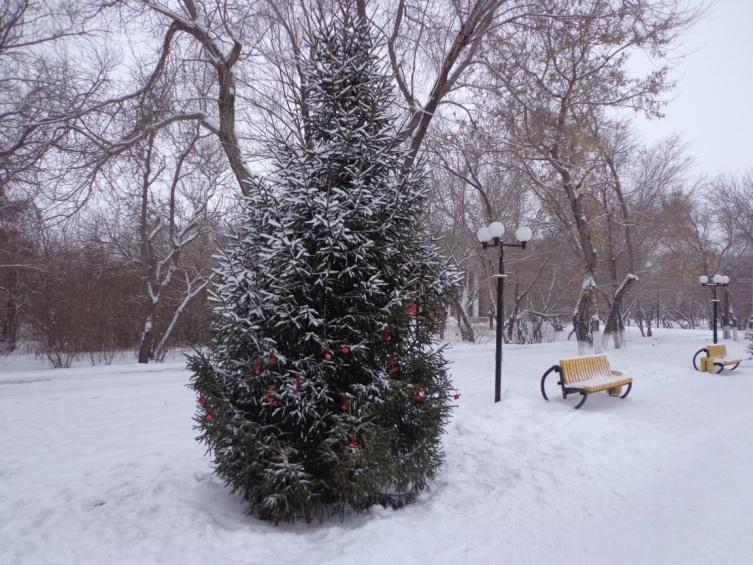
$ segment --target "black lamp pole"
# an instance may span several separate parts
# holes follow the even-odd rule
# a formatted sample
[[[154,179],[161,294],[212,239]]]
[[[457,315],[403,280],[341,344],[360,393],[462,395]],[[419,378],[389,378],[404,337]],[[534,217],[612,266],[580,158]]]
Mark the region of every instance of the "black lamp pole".
[[[700,284],[704,287],[712,287],[712,292],[713,320],[713,343],[717,345],[718,341],[717,321],[718,319],[718,306],[719,300],[717,297],[717,287],[724,287],[728,286],[729,280],[728,276],[715,275],[712,280],[714,281],[710,283],[708,277],[704,276],[699,277]]]
[[[713,343],[718,344],[717,322],[718,316],[718,305],[719,301],[717,298],[717,285],[714,284],[712,287],[713,299],[712,297],[713,313]]]
[[[501,401],[501,379],[502,357],[504,313],[504,303],[503,298],[505,273],[504,262],[504,247],[517,247],[524,250],[527,244],[527,240],[516,244],[503,243],[500,237],[494,237],[492,242],[482,242],[483,249],[490,247],[499,247],[498,274],[494,276],[497,280],[497,290],[496,297],[497,301],[496,316],[496,347],[495,370],[495,403]]]
[[[499,259],[497,285],[497,305],[496,348],[495,371],[495,403],[500,401],[501,397],[501,373],[502,357],[504,313],[504,303],[503,299],[505,271],[504,268],[504,246],[497,237],[495,238],[499,246]]]

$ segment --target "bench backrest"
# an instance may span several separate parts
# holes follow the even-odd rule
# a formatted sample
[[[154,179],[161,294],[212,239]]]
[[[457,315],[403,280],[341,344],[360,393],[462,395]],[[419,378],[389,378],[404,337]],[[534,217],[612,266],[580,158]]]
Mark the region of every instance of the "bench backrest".
[[[709,352],[709,357],[722,358],[727,356],[726,344],[715,344],[713,345],[708,345],[707,348]]]
[[[611,376],[611,371],[606,354],[597,355],[587,356],[560,360],[560,365],[563,382],[566,384],[580,382],[594,377],[605,376]]]

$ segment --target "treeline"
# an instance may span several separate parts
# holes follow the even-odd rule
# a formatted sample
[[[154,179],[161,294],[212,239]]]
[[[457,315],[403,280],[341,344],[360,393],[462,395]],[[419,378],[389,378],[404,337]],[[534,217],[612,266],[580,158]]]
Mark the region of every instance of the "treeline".
[[[39,230],[35,222],[18,221],[31,211],[17,206],[13,220],[4,215],[0,231],[0,288],[3,300],[0,304],[0,351],[7,354],[14,351],[31,352],[48,359],[53,367],[69,367],[74,360],[89,360],[92,364],[112,362],[116,354],[125,350],[139,352],[148,346],[147,359],[162,360],[171,346],[198,346],[207,340],[210,314],[203,285],[196,297],[184,304],[186,293],[185,280],[177,277],[166,285],[155,309],[146,293],[143,272],[109,243],[99,239],[81,226],[73,236],[70,229]],[[185,252],[197,255],[191,259],[199,270],[208,270],[210,257],[196,247]],[[157,336],[153,345],[143,343],[145,324],[152,324],[152,335]],[[18,229],[25,224],[29,230]]]
[[[485,316],[495,308],[495,282],[490,276],[497,271],[497,249],[483,251],[476,237],[476,228],[498,218],[508,227],[505,241],[515,242],[513,232],[518,225],[529,224],[536,236],[525,252],[512,248],[506,250],[505,339],[519,343],[536,342],[573,323],[573,304],[580,304],[585,289],[590,291],[591,304],[585,324],[585,339],[589,347],[620,346],[625,324],[637,325],[643,335],[651,336],[655,328],[704,328],[712,324],[712,290],[699,285],[698,276],[719,274],[731,277],[729,286],[718,289],[719,321],[726,337],[751,325],[753,298],[753,178],[751,174],[710,178],[698,173],[679,138],[670,139],[644,146],[637,138],[621,157],[620,182],[628,218],[621,216],[621,203],[611,193],[613,185],[597,176],[583,183],[580,190],[595,266],[592,275],[585,269],[578,232],[550,184],[532,188],[529,180],[516,169],[520,161],[506,162],[475,143],[466,145],[456,138],[443,146],[442,156],[444,167],[434,172],[438,195],[431,220],[443,226],[452,254],[464,265],[467,274],[455,308],[464,339],[475,340],[474,329],[468,321],[475,316]],[[541,194],[540,205],[511,209],[505,203],[524,201],[537,191]]]
[[[672,86],[670,57],[702,9],[677,0],[471,0],[464,2],[333,0],[318,2],[179,0],[53,1],[9,0],[0,6],[0,349],[8,353],[25,343],[62,367],[78,354],[107,362],[115,349],[133,349],[142,363],[163,358],[168,347],[206,343],[211,305],[207,300],[214,255],[236,220],[239,198],[253,193],[260,176],[276,174],[268,165],[278,137],[307,136],[300,117],[284,101],[294,97],[305,114],[308,91],[298,63],[314,12],[340,10],[347,2],[374,31],[385,63],[394,77],[395,112],[402,118],[400,135],[409,151],[405,166],[423,163],[435,193],[426,220],[467,275],[453,307],[464,340],[475,339],[471,318],[493,310],[495,295],[489,282],[497,267],[493,251],[482,252],[475,231],[493,221],[503,221],[511,238],[516,227],[527,223],[535,233],[528,250],[507,253],[506,339],[522,342],[546,339],[554,328],[571,327],[582,351],[611,342],[620,347],[625,324],[636,322],[646,333],[656,326],[698,327],[709,322],[709,291],[698,286],[697,275],[727,274],[733,282],[721,297],[725,325],[742,327],[750,313],[753,185],[750,174],[710,178],[695,171],[680,138],[648,146],[633,131],[628,113],[658,117]],[[627,64],[632,55],[652,57],[652,69],[640,73]]]

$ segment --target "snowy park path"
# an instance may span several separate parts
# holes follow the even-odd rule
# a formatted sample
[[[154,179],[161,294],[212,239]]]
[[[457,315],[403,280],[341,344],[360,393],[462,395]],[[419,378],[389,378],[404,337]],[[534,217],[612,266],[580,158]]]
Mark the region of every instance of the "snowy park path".
[[[0,564],[307,564],[311,563],[566,564],[753,564],[753,488],[749,477],[753,472],[753,362],[719,376],[696,373],[689,364],[692,354],[705,343],[705,333],[662,330],[654,340],[632,336],[628,348],[609,353],[612,366],[634,377],[636,386],[625,401],[594,394],[579,412],[560,400],[544,403],[538,390],[541,373],[561,357],[572,356],[573,343],[505,347],[502,403],[493,404],[493,345],[457,346],[449,352],[454,379],[463,394],[446,437],[446,465],[431,489],[417,503],[398,511],[376,508],[365,515],[318,524],[270,525],[245,516],[241,505],[213,475],[203,448],[195,442],[191,418],[196,400],[185,386],[188,375],[181,362],[142,367],[133,364],[54,370],[0,366]],[[728,344],[731,355],[743,355],[743,342]]]

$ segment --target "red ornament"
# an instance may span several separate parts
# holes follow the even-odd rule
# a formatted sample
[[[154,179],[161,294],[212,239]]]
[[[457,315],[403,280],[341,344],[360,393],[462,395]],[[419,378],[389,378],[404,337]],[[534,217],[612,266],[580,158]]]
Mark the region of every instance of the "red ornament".
[[[413,400],[416,402],[423,402],[425,398],[425,397],[424,393],[420,390],[418,390],[413,393]]]
[[[331,349],[327,348],[323,353],[323,357],[325,361],[331,361],[334,359],[334,355]]]
[[[198,403],[203,406],[206,404],[206,394],[205,396],[204,392],[200,392],[198,399]]]
[[[384,329],[384,339],[387,344],[391,343],[393,339],[393,337],[391,329],[389,327]]]
[[[349,402],[347,397],[344,393],[342,396],[342,401],[340,407],[343,412],[348,412],[349,410]]]
[[[258,375],[262,372],[263,366],[261,358],[258,355],[257,358],[253,365],[253,369],[254,373]]]
[[[459,400],[461,396],[460,392],[457,390],[455,390],[453,397],[454,400]]]
[[[357,438],[353,437],[348,444],[350,448],[354,449],[358,449],[360,446],[359,442],[358,442]]]
[[[270,385],[266,394],[265,398],[265,402],[268,406],[272,406],[276,403],[275,396],[275,390],[273,385]]]
[[[268,359],[268,366],[273,367],[277,365],[278,360],[277,356],[273,353],[271,353]]]
[[[415,302],[411,301],[407,306],[406,310],[408,315],[411,316],[415,316],[417,313],[417,306]]]
[[[207,412],[205,416],[205,420],[210,423],[214,421],[214,416],[212,412],[210,411],[211,412]]]
[[[388,373],[393,376],[398,374],[400,371],[399,367],[395,361],[391,357],[388,361],[387,366]]]
[[[349,345],[347,344],[342,344],[340,348],[341,355],[346,359],[350,357],[351,353],[351,349]]]

